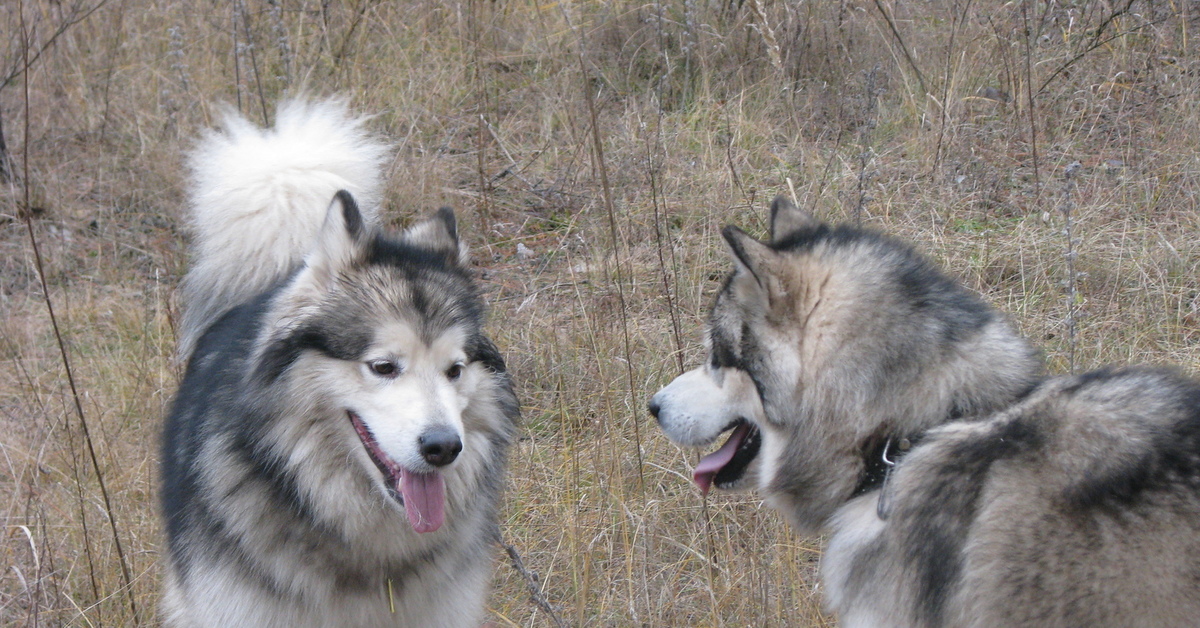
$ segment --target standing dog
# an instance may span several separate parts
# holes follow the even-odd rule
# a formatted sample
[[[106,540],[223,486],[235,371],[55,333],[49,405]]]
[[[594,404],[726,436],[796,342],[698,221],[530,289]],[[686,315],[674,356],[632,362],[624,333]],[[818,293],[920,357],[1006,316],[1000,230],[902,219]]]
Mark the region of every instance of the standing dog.
[[[195,240],[194,263],[182,286],[184,311],[179,342],[188,367],[166,423],[162,447],[162,502],[167,536],[162,617],[169,627],[479,626],[492,569],[491,552],[507,450],[519,409],[502,357],[482,330],[483,304],[462,255],[453,214],[447,208],[395,238],[379,232],[375,218],[385,149],[339,101],[316,103],[293,101],[280,106],[275,129],[262,130],[232,114],[222,132],[209,135],[191,157],[194,180],[190,203]]]
[[[708,363],[675,379],[652,398],[650,408],[668,437],[682,445],[704,447],[732,429],[728,442],[699,462],[693,476],[702,490],[753,485],[800,531],[830,530],[821,572],[829,604],[846,627],[963,627],[1196,626],[1200,615],[1200,384],[1168,369],[1112,369],[1045,380],[1037,354],[999,315],[905,244],[865,229],[822,225],[781,197],[771,207],[771,241],[763,244],[733,226],[723,231],[736,265],[711,309]]]

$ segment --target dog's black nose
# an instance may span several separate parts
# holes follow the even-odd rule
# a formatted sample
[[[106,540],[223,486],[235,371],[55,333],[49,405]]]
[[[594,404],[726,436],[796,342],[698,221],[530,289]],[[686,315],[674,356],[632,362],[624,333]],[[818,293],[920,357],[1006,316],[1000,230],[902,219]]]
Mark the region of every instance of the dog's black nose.
[[[652,398],[648,405],[648,409],[651,415],[657,420],[659,415],[660,410],[660,406],[656,399]]]
[[[419,451],[424,460],[431,465],[437,467],[446,466],[455,460],[463,448],[462,442],[457,432],[450,427],[441,426],[431,428],[419,437]]]

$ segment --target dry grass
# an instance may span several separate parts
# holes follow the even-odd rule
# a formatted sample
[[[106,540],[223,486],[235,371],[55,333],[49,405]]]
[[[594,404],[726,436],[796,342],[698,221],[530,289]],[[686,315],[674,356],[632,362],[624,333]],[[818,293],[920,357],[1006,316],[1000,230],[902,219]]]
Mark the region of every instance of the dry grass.
[[[0,198],[0,474],[4,569],[0,579],[0,623],[19,626],[122,625],[152,621],[161,540],[155,502],[157,429],[179,374],[172,362],[173,289],[185,263],[179,204],[184,184],[180,156],[223,100],[257,117],[290,90],[349,94],[396,143],[389,216],[398,224],[442,203],[458,207],[492,306],[492,331],[511,362],[525,408],[525,431],[515,453],[503,528],[565,623],[579,626],[828,625],[819,610],[819,540],[798,538],[752,496],[717,496],[704,503],[685,477],[696,454],[668,444],[642,410],[650,393],[697,357],[704,310],[727,264],[717,232],[727,222],[762,231],[765,204],[781,192],[829,220],[858,220],[910,237],[1004,310],[1044,348],[1054,370],[1135,361],[1200,366],[1200,132],[1200,61],[1196,2],[866,2],[502,2],[242,0],[233,3],[127,0],[19,0],[0,8],[0,126],[11,158]],[[548,626],[550,619],[529,602],[523,578],[499,561],[491,617],[500,626]],[[25,220],[28,216],[41,248],[47,280],[79,394],[77,411],[44,303]],[[85,418],[112,508],[106,509],[83,436],[80,414]],[[1075,273],[1066,272],[1064,222],[1069,212]],[[133,580],[126,590],[113,539],[114,526]],[[603,190],[592,122],[596,121],[610,191]],[[1061,174],[1074,160],[1082,165],[1069,189]],[[24,49],[43,53],[22,73]]]

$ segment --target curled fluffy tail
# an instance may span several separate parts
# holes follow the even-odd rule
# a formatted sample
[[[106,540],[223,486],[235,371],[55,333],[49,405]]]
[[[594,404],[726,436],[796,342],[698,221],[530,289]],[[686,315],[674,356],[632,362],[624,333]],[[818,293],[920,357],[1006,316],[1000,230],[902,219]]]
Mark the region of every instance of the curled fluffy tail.
[[[226,116],[222,129],[207,134],[190,156],[191,186],[189,201],[189,222],[193,239],[193,263],[182,284],[183,315],[179,330],[179,356],[187,360],[202,332],[229,309],[266,290],[286,276],[311,247],[336,191],[346,189],[357,199],[367,221],[374,222],[382,184],[382,170],[390,149],[365,129],[365,118],[352,115],[342,99],[320,101],[290,100],[279,105],[274,128],[261,129],[233,111]]]

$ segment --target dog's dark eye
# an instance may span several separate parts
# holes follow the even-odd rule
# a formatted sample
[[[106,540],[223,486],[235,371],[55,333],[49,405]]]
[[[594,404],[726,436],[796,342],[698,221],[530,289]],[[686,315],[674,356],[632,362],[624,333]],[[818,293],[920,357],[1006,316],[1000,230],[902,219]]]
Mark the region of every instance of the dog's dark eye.
[[[445,371],[446,377],[451,380],[457,380],[461,375],[465,366],[461,363],[455,363]]]
[[[401,373],[401,368],[396,362],[388,360],[373,360],[368,363],[368,368],[375,374],[384,377],[392,378],[397,376]]]

